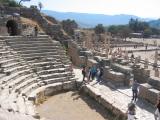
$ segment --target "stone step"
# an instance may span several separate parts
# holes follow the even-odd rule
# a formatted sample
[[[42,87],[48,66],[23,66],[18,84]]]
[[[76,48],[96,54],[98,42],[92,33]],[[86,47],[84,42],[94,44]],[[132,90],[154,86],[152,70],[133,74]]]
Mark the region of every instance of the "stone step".
[[[7,75],[3,73],[0,73],[0,79],[1,79]]]
[[[11,81],[8,85],[9,86],[13,87],[11,88],[13,89],[18,85],[24,82],[24,81],[28,81],[29,79],[33,78],[33,74],[28,74],[24,75],[16,79]]]
[[[71,73],[69,72],[62,72],[64,73],[60,73],[48,74],[42,75],[39,77],[43,80],[51,79],[56,78],[63,77],[67,77],[71,76]]]
[[[25,63],[23,62],[15,62],[13,63],[9,63],[6,65],[2,65],[2,66],[5,70],[8,69],[21,66],[21,65]]]
[[[40,75],[44,75],[50,73],[50,74],[59,72],[60,73],[65,72],[65,68],[54,68],[56,69],[43,70],[36,72]]]
[[[34,78],[30,78],[30,79],[23,82],[15,87],[14,89],[16,92],[21,91],[23,90],[21,89],[24,89],[29,86],[37,82],[38,79]]]
[[[53,58],[46,57],[48,58],[46,58],[38,59],[40,58],[32,60],[26,62],[30,63],[28,64],[33,64],[37,63],[38,65],[38,63],[47,62],[51,62],[55,61],[56,62],[60,62],[60,60],[56,58],[51,57]]]
[[[32,50],[42,50],[53,49],[57,49],[58,47],[59,46],[54,46],[50,45],[52,46],[38,46],[40,47],[35,46],[27,47],[25,46],[21,47],[23,46],[19,47],[11,46],[15,49],[13,50],[19,51]]]
[[[36,63],[32,63],[32,66],[39,67],[51,66],[52,64],[52,66],[57,65],[62,63],[60,62],[58,62],[54,61],[56,62],[53,61],[51,62],[42,62]]]
[[[39,84],[35,83],[31,85],[20,91],[20,93],[24,96],[28,96],[29,93],[35,89],[39,87]]]
[[[10,54],[6,56],[0,56],[0,60],[2,60],[2,61],[14,58],[17,59],[19,57],[12,54]]]
[[[6,65],[10,63],[19,62],[18,59],[10,58],[11,59],[1,60],[0,63],[2,65]]]
[[[60,68],[64,68],[64,65],[60,63],[60,64],[51,65],[40,67],[42,66],[36,66],[37,72],[43,70],[47,70],[54,69],[58,68],[56,69]]]
[[[26,39],[22,40],[23,39],[19,40],[13,40],[15,41],[11,40],[7,39],[9,40],[5,40],[10,44],[40,44],[51,43],[55,45],[60,45],[60,44],[56,42],[58,41],[53,41],[46,39],[38,39],[30,40]]]
[[[50,84],[60,82],[70,81],[74,79],[73,78],[72,76],[68,77],[69,78],[65,77],[53,78],[41,81],[43,82],[44,81],[48,84]]]
[[[57,52],[57,49],[37,49],[35,50],[30,50],[18,51],[18,53],[25,54],[39,53],[52,52]]]
[[[57,52],[44,52],[40,53],[33,53],[27,54],[21,53],[21,56],[26,57],[27,57],[34,56],[32,57],[37,56],[41,56],[54,55],[58,55]]]
[[[28,61],[31,61],[37,59],[43,59],[41,58],[45,59],[43,58],[49,58],[47,57],[52,58],[58,59],[60,56],[58,55],[48,55],[46,56],[34,56],[30,57],[32,56],[23,58]]]
[[[8,44],[12,47],[22,48],[25,47],[37,47],[37,48],[45,46],[48,47],[53,47],[58,46],[54,44],[47,42],[49,43],[37,44],[39,43],[35,44],[22,44],[14,43],[10,44],[10,43]]]
[[[3,56],[7,55],[11,53],[10,51],[2,51],[1,50],[0,55]]]
[[[0,40],[3,41],[7,39],[8,40],[12,40],[13,41],[17,40],[30,39],[47,39],[50,37],[47,35],[40,35],[36,37],[32,36],[31,37],[27,36],[0,36]]]
[[[16,79],[21,76],[25,75],[26,73],[30,73],[30,70],[22,70],[24,71],[19,71],[15,73],[5,77],[2,77],[4,78],[0,81],[9,82],[10,82],[10,80]]]
[[[5,110],[1,109],[0,110],[0,114],[1,112],[0,116],[0,120],[36,120],[36,119],[29,115],[26,115],[15,112],[9,112]]]
[[[4,72],[8,72],[13,73],[26,69],[30,68],[27,66],[29,65],[22,65],[20,66],[8,69],[6,70],[5,68]]]

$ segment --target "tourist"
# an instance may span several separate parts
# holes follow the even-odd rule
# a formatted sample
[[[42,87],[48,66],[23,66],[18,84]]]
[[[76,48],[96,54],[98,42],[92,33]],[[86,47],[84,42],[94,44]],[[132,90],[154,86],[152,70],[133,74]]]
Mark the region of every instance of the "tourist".
[[[158,98],[159,99],[157,105],[156,106],[156,110],[154,116],[155,116],[155,120],[160,120],[160,99]]]
[[[97,80],[99,83],[102,79],[103,73],[103,68],[101,66],[98,70],[97,75]]]
[[[38,28],[37,24],[34,28],[35,36],[39,35],[38,34]]]
[[[90,82],[91,74],[91,67],[89,67],[88,70],[88,82]]]
[[[85,82],[86,72],[86,70],[84,66],[82,69],[83,80],[82,83]]]
[[[128,119],[126,120],[135,120],[136,111],[136,107],[134,103],[129,103],[128,107],[127,114]]]
[[[148,45],[148,44],[146,44],[145,48],[147,51]]]
[[[134,80],[132,86],[132,94],[133,92],[132,100],[136,101],[137,100],[138,90],[139,85],[136,80]]]
[[[132,59],[134,59],[134,55],[132,51],[131,58]]]
[[[97,70],[96,66],[92,66],[91,69],[91,76],[92,80],[94,80],[96,76],[97,72]]]

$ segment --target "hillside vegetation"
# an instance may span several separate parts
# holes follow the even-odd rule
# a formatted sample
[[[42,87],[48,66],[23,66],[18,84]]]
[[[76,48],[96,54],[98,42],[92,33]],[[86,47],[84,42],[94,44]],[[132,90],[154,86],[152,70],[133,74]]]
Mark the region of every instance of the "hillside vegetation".
[[[160,29],[160,19],[156,20],[153,20],[149,22],[149,24],[150,26],[155,28]]]
[[[19,5],[17,1],[13,0],[0,0],[0,4],[5,5],[12,7],[20,7],[22,5]]]

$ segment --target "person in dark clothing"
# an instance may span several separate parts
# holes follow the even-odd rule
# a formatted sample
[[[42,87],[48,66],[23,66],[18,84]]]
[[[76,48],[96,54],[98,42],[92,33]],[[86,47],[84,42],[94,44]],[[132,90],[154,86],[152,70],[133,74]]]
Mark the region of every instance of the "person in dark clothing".
[[[94,79],[95,78],[97,73],[97,69],[96,66],[92,66],[91,69],[91,77],[93,81]]]
[[[135,120],[136,111],[135,107],[136,108],[135,104],[133,103],[129,103],[127,112],[128,116],[127,114],[128,118],[127,120]]]
[[[97,80],[99,83],[102,79],[103,73],[103,68],[101,68],[103,67],[99,68]]]
[[[86,81],[85,80],[86,75],[86,71],[85,67],[83,67],[82,72],[83,77],[83,81],[82,82]]]
[[[91,74],[91,67],[89,67],[88,70],[88,82],[90,82]]]
[[[154,114],[155,117],[155,120],[160,120],[160,99],[158,98],[159,99],[157,104],[156,107],[157,108],[155,112],[155,116]]]
[[[131,57],[133,60],[134,58],[134,54],[132,52]]]
[[[38,28],[37,24],[34,28],[35,36],[39,35],[38,34]]]
[[[132,86],[132,94],[133,92],[132,100],[136,101],[137,100],[138,92],[138,88],[139,86],[136,80],[134,80]]]

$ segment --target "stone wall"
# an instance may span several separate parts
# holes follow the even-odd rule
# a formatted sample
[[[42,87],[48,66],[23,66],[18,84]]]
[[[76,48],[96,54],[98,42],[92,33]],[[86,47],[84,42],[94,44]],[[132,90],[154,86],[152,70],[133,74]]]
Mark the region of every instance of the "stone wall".
[[[121,79],[119,78],[123,79],[118,82],[122,81],[121,82],[121,84],[123,84],[125,86],[129,86],[130,85],[130,81],[132,78],[132,70],[129,66],[121,65],[116,63],[112,63],[111,66],[112,70],[113,70],[118,73],[121,74],[119,73],[123,74],[121,75],[122,76],[117,78],[117,79]],[[115,76],[117,76],[116,73]],[[123,78],[121,78],[122,77],[123,75]]]
[[[44,102],[46,99],[47,98],[54,95],[55,94],[59,93],[59,92],[71,90],[76,90],[76,82],[74,81],[70,81],[62,83],[57,83],[42,87],[42,88],[37,91],[28,97],[28,98],[30,101],[34,101],[34,104],[37,105],[38,105]]]
[[[80,66],[85,64],[85,58],[86,57],[82,56],[79,55],[80,51],[80,47],[73,41],[69,41],[68,44],[68,55],[69,55],[71,60],[73,64],[80,67]]]
[[[148,81],[150,74],[150,70],[143,68],[142,68],[138,65],[137,65],[133,66],[133,68],[134,80],[137,80],[138,83],[146,83]]]
[[[160,91],[160,79],[156,77],[151,77],[148,79],[148,83],[141,84],[139,90],[139,97],[146,100],[154,105],[156,104],[158,99],[159,99]]]

